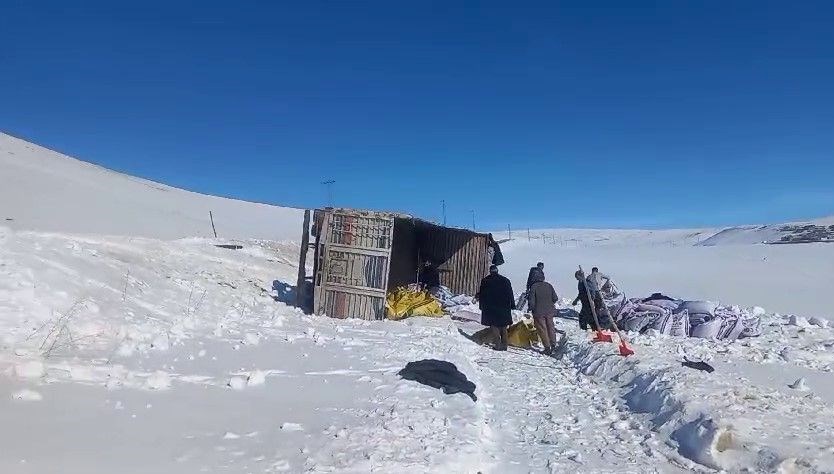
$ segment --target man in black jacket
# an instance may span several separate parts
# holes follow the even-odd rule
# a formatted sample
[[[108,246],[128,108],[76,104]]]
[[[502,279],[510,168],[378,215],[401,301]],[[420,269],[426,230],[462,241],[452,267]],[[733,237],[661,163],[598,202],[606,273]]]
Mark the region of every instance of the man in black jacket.
[[[588,289],[587,289],[585,280],[581,271],[577,271],[574,276],[578,281],[578,294],[576,298],[571,304],[574,305],[581,301],[582,305],[579,315],[579,324],[581,329],[586,330],[589,326],[593,331],[597,330],[591,310],[591,306]]]
[[[418,281],[422,289],[428,290],[430,291],[439,287],[440,287],[440,279],[438,267],[434,265],[432,261],[426,260],[419,272]]]
[[[514,295],[510,281],[506,277],[499,275],[497,266],[492,265],[488,276],[482,279],[479,290],[476,296],[482,313],[482,324],[491,327],[496,334],[498,342],[495,347],[496,350],[507,350],[508,342],[507,328],[512,324],[512,316],[511,312],[515,307]]]
[[[536,266],[531,268],[528,275],[527,283],[526,288],[528,291],[534,283],[541,280],[545,280],[544,271],[544,262],[538,262]]]

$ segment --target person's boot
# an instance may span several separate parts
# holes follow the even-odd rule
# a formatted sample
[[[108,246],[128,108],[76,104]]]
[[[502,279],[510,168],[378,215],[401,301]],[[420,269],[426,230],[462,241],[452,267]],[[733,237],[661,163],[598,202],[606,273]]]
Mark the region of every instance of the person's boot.
[[[501,327],[503,328],[499,328],[500,342],[500,346],[498,350],[503,351],[507,351],[508,349],[508,332],[506,327]]]

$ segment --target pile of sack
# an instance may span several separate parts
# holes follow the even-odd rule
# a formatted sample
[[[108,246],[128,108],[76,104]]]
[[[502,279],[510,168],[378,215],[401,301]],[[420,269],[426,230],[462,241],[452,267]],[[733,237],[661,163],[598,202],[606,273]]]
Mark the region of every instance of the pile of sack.
[[[459,309],[470,306],[474,301],[473,297],[466,295],[456,295],[453,293],[445,286],[439,286],[441,287],[434,288],[431,293],[440,303],[442,308],[448,314],[454,313]]]
[[[652,329],[662,334],[674,336],[686,336],[712,339],[733,340],[745,337],[755,337],[761,334],[761,315],[752,313],[737,306],[720,306],[710,301],[685,301],[656,293],[645,299],[634,298],[626,300],[618,312],[611,312],[616,315],[618,327],[626,331],[643,332]]]
[[[442,307],[439,301],[426,291],[419,290],[415,287],[401,287],[392,292],[389,292],[386,298],[386,315],[388,319],[397,320],[412,316],[426,316],[439,317],[444,315]]]

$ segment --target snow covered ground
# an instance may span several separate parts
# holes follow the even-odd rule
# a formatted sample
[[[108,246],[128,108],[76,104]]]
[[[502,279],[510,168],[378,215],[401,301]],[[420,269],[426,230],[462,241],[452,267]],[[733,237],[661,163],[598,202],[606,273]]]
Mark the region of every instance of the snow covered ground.
[[[614,345],[592,346],[571,319],[558,322],[571,339],[562,361],[515,349],[504,355],[476,345],[458,332],[473,333],[479,325],[443,319],[414,319],[403,322],[368,322],[305,316],[280,301],[293,297],[284,283],[294,280],[297,243],[248,240],[239,251],[216,247],[213,239],[158,240],[128,237],[97,237],[4,230],[0,231],[0,374],[0,412],[11,428],[0,433],[1,472],[111,472],[424,472],[428,470],[448,472],[667,472],[721,469],[828,471],[834,468],[834,332],[770,313],[764,337],[731,343],[640,335],[630,339],[638,355],[626,360],[616,355]],[[451,361],[477,384],[478,402],[401,380],[396,374],[408,361],[434,357]],[[717,371],[709,375],[680,366],[683,356],[711,362]],[[529,249],[507,245],[507,260],[526,262]],[[627,276],[619,279],[626,290],[632,285]],[[799,390],[787,387],[802,378]]]
[[[598,265],[631,297],[659,291],[680,298],[720,300],[724,304],[762,307],[763,336],[732,342],[627,334],[636,356],[618,357],[614,344],[592,345],[569,314],[557,323],[568,335],[567,351],[559,361],[522,349],[499,354],[466,339],[481,326],[445,318],[371,322],[306,316],[290,306],[297,269],[299,211],[199,195],[120,175],[0,134],[0,169],[6,179],[0,200],[0,232],[0,420],[0,473],[222,472],[660,472],[834,472],[834,330],[825,323],[834,319],[827,292],[834,287],[834,248],[831,244],[755,245],[727,241],[715,246],[693,246],[715,235],[716,230],[619,231],[558,230],[541,232],[547,239],[520,238],[502,245],[507,262],[501,269],[521,291],[530,266],[541,260],[561,297],[570,301],[575,295],[574,269]],[[477,385],[478,402],[400,379],[396,374],[407,362],[428,358],[450,360]],[[716,369],[712,374],[681,366],[684,358],[706,361]],[[221,239],[209,238],[208,210],[214,210]]]

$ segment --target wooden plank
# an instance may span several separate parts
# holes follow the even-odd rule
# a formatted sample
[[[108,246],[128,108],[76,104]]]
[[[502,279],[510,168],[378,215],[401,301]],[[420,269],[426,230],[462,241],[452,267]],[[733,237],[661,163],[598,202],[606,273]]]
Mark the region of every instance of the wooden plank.
[[[310,214],[310,210],[305,210],[304,214],[303,227],[298,273],[296,292],[296,307],[303,308],[305,300],[306,278],[306,258],[309,247],[309,236]]]

